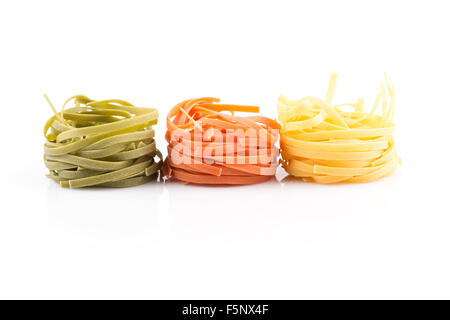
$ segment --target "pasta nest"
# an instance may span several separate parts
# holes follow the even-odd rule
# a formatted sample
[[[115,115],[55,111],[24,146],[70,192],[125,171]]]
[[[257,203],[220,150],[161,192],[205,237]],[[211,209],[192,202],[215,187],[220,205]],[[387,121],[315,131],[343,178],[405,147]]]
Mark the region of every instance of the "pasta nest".
[[[314,97],[307,97],[297,100],[291,100],[282,95],[278,98],[278,118],[282,125],[280,143],[282,159],[281,164],[289,174],[307,181],[323,183],[354,182],[369,182],[386,176],[393,172],[400,161],[396,151],[393,135],[395,127],[393,122],[394,110],[394,87],[385,75],[385,83],[382,83],[372,110],[368,114],[363,110],[364,100],[359,98],[356,103],[332,104],[332,100],[336,84],[337,75],[332,73],[325,100]],[[381,115],[374,114],[381,105]],[[343,111],[344,107],[350,108],[352,111]]]
[[[155,144],[152,126],[157,123],[158,113],[156,109],[136,107],[127,101],[115,99],[98,101],[93,100],[81,95],[77,95],[68,99],[63,105],[61,111],[57,112],[50,100],[45,96],[55,114],[44,125],[44,133],[46,140],[44,147],[44,161],[49,171],[48,177],[59,183],[63,187],[76,188],[93,186],[112,187],[128,187],[138,185],[157,178],[160,169],[162,165],[162,156]],[[65,109],[69,102],[73,102],[74,106]],[[155,156],[161,160],[155,162]]]

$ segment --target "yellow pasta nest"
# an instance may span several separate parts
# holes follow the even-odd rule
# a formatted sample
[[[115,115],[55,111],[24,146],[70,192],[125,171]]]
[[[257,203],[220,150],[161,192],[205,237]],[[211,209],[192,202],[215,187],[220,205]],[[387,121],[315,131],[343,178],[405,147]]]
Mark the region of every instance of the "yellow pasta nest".
[[[360,99],[355,103],[349,103],[333,105],[332,100],[336,84],[337,75],[332,73],[325,100],[314,97],[306,97],[299,100],[290,100],[281,95],[278,101],[278,119],[282,123],[281,138],[282,165],[290,175],[301,178],[305,181],[313,181],[321,183],[356,182],[369,182],[386,176],[394,171],[399,161],[396,151],[393,137],[394,127],[393,119],[394,111],[394,89],[392,83],[385,77],[386,84],[382,83],[374,105],[370,112],[366,113],[363,108],[364,101]],[[381,104],[381,115],[374,114]],[[352,108],[351,112],[343,111],[343,107]]]
[[[59,183],[63,187],[77,188],[92,186],[115,187],[126,187],[138,185],[146,182],[155,179],[162,164],[162,155],[156,148],[154,138],[154,132],[151,126],[157,124],[158,114],[157,109],[136,107],[123,100],[111,100],[95,101],[81,95],[71,97],[65,102],[61,111],[57,112],[47,96],[45,96],[55,114],[45,123],[44,132],[46,139],[44,147],[44,160],[49,172],[48,177]],[[75,106],[67,109],[64,108],[72,100]],[[154,161],[155,156],[159,157],[161,161]]]

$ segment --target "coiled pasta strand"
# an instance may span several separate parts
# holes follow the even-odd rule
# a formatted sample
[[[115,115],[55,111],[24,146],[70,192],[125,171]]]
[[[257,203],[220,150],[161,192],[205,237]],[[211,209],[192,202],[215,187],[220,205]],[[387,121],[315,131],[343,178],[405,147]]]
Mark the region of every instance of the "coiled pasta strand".
[[[156,147],[154,139],[154,131],[151,126],[157,124],[158,114],[157,109],[136,107],[126,101],[115,99],[96,101],[81,95],[77,95],[70,98],[64,103],[61,111],[57,112],[50,100],[45,96],[54,114],[44,125],[44,135],[46,139],[44,146],[44,161],[49,171],[48,177],[59,183],[62,187],[77,188],[94,186],[111,187],[127,187],[139,185],[156,178],[162,165],[162,155]],[[66,109],[69,102],[73,102],[74,106]],[[155,161],[155,157],[159,157],[159,161]]]

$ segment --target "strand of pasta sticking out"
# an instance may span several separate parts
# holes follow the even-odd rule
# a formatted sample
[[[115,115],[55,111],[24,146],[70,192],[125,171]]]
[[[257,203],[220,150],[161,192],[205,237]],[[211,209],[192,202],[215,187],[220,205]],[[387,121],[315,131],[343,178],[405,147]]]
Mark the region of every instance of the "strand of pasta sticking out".
[[[250,116],[244,117],[235,115],[235,112],[242,112],[255,113],[259,112],[259,107],[223,104],[219,104],[220,99],[207,97],[196,99],[186,100],[176,105],[168,114],[166,139],[168,143],[168,155],[163,166],[163,171],[167,177],[172,177],[185,183],[227,185],[233,185],[254,184],[266,181],[275,175],[277,167],[277,159],[279,151],[275,144],[278,139],[280,126],[276,121],[262,116]]]
[[[360,99],[355,103],[349,103],[333,105],[332,100],[336,83],[337,75],[332,73],[325,100],[313,97],[306,97],[296,101],[288,99],[282,95],[279,97],[278,104],[279,119],[282,124],[281,135],[281,143],[282,165],[289,174],[307,181],[313,181],[321,183],[355,182],[369,182],[386,176],[393,172],[400,160],[397,155],[393,138],[394,126],[393,120],[394,110],[394,89],[392,83],[385,77],[386,85],[382,83],[374,106],[370,112],[366,113],[363,108],[364,101]],[[381,103],[382,111],[381,115],[374,114]],[[351,112],[342,111],[342,107],[350,107]]]

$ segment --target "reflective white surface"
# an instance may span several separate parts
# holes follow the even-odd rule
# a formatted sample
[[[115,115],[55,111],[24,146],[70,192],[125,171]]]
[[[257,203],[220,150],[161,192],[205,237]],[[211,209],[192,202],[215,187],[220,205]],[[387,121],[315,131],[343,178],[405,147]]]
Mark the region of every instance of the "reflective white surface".
[[[448,179],[449,57],[447,11],[434,0],[424,5],[408,2],[378,1],[373,7],[358,1],[279,2],[272,4],[261,2],[142,2],[78,1],[73,3],[29,1],[26,10],[17,2],[0,5],[0,24],[4,46],[0,54],[2,105],[0,176],[0,298],[438,298],[450,298],[450,284]],[[197,96],[219,96],[227,103],[258,104],[265,115],[276,117],[276,99],[281,91],[291,98],[325,94],[329,71],[339,71],[336,99],[345,103],[363,96],[370,107],[386,70],[393,77],[397,92],[396,139],[403,164],[392,176],[370,184],[327,186],[288,180],[280,168],[276,180],[259,185],[236,187],[207,187],[167,183],[150,183],[136,188],[67,190],[46,179],[42,156],[42,126],[51,113],[42,96],[45,91],[58,107],[69,96],[81,92],[95,99],[121,98],[160,110],[160,121],[156,127],[158,146],[165,152],[165,116],[174,103]]]
[[[417,184],[417,180],[405,175],[404,166],[392,176],[371,184],[325,186],[294,181],[281,182],[275,181],[255,186],[233,187],[207,187],[184,185],[177,183],[156,183],[125,189],[66,190],[43,178],[40,169],[26,176],[15,175],[3,204],[1,230],[2,266],[2,295],[6,297],[80,298],[315,298],[439,297],[447,294],[449,260],[445,250],[448,244],[448,210],[438,203],[444,193],[432,195],[420,188],[406,186]]]

